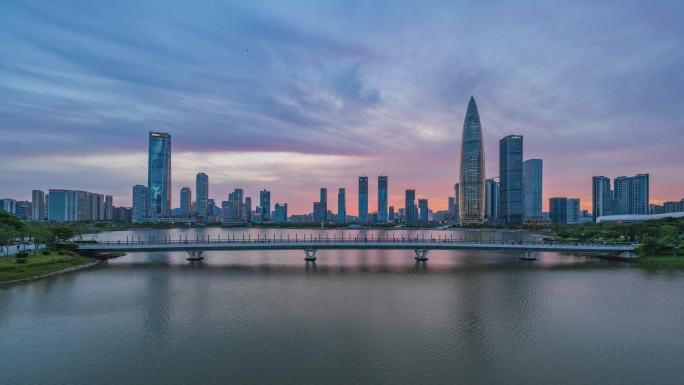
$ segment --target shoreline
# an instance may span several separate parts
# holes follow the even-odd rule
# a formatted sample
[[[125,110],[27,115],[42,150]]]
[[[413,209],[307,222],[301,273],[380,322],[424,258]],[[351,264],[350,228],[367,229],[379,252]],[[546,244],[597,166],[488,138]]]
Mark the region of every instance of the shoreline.
[[[16,279],[7,281],[0,281],[0,286],[17,284],[18,283],[29,282],[38,280],[50,277],[87,269],[95,266],[101,263],[103,261],[95,259],[94,261],[80,265],[70,267],[33,276],[21,278]]]

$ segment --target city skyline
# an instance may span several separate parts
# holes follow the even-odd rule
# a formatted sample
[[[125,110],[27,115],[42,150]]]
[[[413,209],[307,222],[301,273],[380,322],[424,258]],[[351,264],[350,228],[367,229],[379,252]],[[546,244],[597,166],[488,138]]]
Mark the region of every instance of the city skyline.
[[[253,197],[265,187],[274,193],[274,202],[288,202],[288,213],[308,213],[320,187],[347,189],[347,212],[357,213],[356,177],[389,175],[388,206],[403,207],[404,189],[416,189],[417,198],[428,198],[433,210],[445,210],[458,174],[462,110],[469,96],[475,95],[483,115],[487,178],[498,177],[498,139],[512,133],[525,136],[525,152],[544,160],[543,211],[548,211],[548,198],[561,195],[581,198],[582,209],[591,209],[591,177],[598,175],[616,176],[650,173],[651,203],[680,200],[684,186],[681,170],[681,123],[684,117],[678,102],[684,98],[679,70],[684,62],[679,20],[673,18],[682,3],[666,2],[644,14],[633,2],[622,3],[619,12],[610,6],[585,3],[564,4],[562,13],[549,6],[534,7],[534,18],[526,17],[532,7],[527,1],[494,12],[483,4],[472,5],[479,21],[467,19],[463,5],[434,3],[396,8],[388,14],[384,3],[358,7],[353,15],[334,3],[310,5],[304,13],[302,7],[280,4],[221,5],[160,10],[151,5],[132,7],[133,3],[89,4],[74,12],[73,5],[36,2],[0,4],[0,53],[7,59],[0,71],[0,112],[1,195],[31,201],[31,190],[72,189],[112,194],[116,205],[130,206],[133,185],[146,183],[147,144],[142,138],[150,131],[167,131],[173,138],[171,208],[179,207],[179,188],[195,186],[195,174],[205,172],[211,179],[211,198],[221,202],[236,187]],[[368,211],[377,207],[377,186],[369,184]],[[572,38],[547,27],[551,23],[572,26]],[[227,28],[214,14],[241,21]],[[367,20],[385,16],[382,31]],[[414,37],[396,37],[407,27],[416,33]],[[171,19],[182,21],[183,28],[164,23]],[[415,71],[414,60],[421,60],[421,71]],[[125,19],[132,27],[116,28]],[[638,18],[638,29],[626,22]],[[343,19],[351,27],[339,28]],[[447,39],[428,39],[436,34]]]

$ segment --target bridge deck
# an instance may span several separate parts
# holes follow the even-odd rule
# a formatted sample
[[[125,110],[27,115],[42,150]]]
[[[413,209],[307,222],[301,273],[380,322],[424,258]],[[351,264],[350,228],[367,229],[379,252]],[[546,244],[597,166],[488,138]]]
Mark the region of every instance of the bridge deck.
[[[93,243],[79,243],[79,250],[136,252],[153,251],[192,251],[196,250],[209,251],[254,250],[308,250],[345,249],[427,250],[491,250],[514,251],[547,251],[589,253],[611,253],[630,252],[635,250],[636,244],[590,244],[586,243],[568,244],[537,242],[468,242],[460,240],[444,239],[411,239],[391,238],[369,239],[329,239],[317,238],[304,240],[298,239],[278,239],[269,238],[256,240],[218,240],[164,241],[113,241]]]

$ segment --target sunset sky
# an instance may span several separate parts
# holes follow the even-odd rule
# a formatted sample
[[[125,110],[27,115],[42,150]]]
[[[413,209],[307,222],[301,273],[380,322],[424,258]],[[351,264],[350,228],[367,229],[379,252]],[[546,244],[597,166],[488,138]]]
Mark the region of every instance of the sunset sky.
[[[31,189],[72,188],[114,195],[116,206],[131,206],[131,186],[147,183],[147,133],[151,130],[168,131],[172,136],[173,206],[177,207],[180,187],[194,187],[194,175],[202,170],[210,176],[210,196],[220,204],[236,186],[257,201],[260,188],[272,190],[271,202],[288,202],[291,214],[309,212],[321,186],[329,189],[329,207],[336,211],[337,188],[346,186],[348,213],[356,215],[357,176],[369,175],[371,212],[376,206],[378,174],[389,175],[390,204],[402,208],[405,188],[416,188],[418,197],[429,197],[431,209],[445,209],[459,172],[460,135],[468,99],[473,95],[478,105],[484,133],[487,177],[498,177],[498,139],[511,133],[524,135],[524,157],[544,159],[544,208],[552,196],[580,197],[584,209],[591,209],[591,177],[651,173],[651,203],[684,198],[684,1],[366,1],[31,1],[0,1],[0,198],[30,199]]]

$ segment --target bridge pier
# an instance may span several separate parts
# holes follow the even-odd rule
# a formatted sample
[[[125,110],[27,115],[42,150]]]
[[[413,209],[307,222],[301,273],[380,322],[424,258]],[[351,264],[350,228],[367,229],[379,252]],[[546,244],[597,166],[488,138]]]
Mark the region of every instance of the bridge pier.
[[[416,255],[415,258],[418,261],[426,261],[428,260],[427,256],[429,251],[428,249],[415,249],[414,251]]]
[[[189,261],[200,261],[204,259],[203,255],[202,257],[203,251],[204,250],[189,250],[187,252],[189,256],[187,259]]]
[[[637,257],[636,253],[635,253],[632,251],[623,251],[618,254],[620,258],[630,259],[635,258]]]
[[[304,250],[305,254],[305,260],[308,261],[315,261],[316,259],[316,257],[317,249],[306,249]]]
[[[524,260],[537,260],[537,253],[538,252],[534,251],[525,250],[520,253],[519,259]]]

